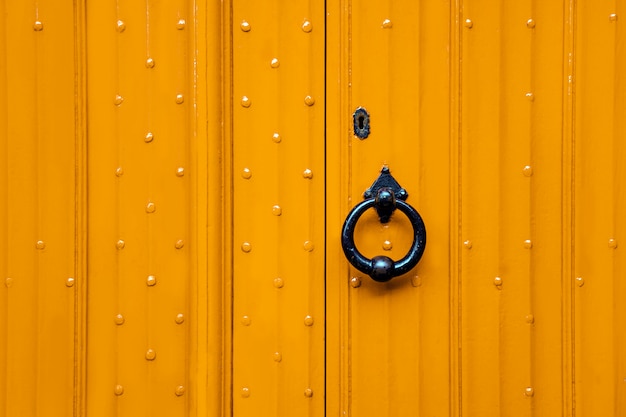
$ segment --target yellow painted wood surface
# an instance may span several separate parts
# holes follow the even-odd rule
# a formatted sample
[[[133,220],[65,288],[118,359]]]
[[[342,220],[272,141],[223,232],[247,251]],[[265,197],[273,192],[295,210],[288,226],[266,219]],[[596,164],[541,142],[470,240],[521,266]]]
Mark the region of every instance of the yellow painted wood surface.
[[[362,0],[290,1],[30,1],[2,0],[0,8],[0,416],[288,416],[622,416],[626,411],[624,244],[624,51],[624,6],[615,1],[368,1]],[[421,212],[427,227],[426,253],[413,272],[379,284],[349,266],[339,245],[342,222],[385,164],[409,194],[408,202]],[[410,225],[400,212],[382,227],[372,210],[359,221],[354,239],[365,255],[403,256],[411,242]],[[362,141],[353,135],[352,112],[361,105],[371,114],[371,135]]]

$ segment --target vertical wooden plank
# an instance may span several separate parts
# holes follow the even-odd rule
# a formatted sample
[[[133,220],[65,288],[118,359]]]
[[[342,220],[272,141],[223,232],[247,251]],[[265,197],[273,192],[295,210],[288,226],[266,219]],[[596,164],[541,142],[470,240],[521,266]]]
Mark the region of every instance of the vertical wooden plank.
[[[180,0],[166,3],[151,2],[124,4],[114,2],[89,4],[87,20],[88,35],[89,157],[89,188],[96,191],[89,194],[89,255],[90,264],[87,404],[89,413],[133,415],[145,410],[186,416],[193,408],[189,398],[195,398],[193,382],[199,375],[191,372],[197,359],[196,334],[197,305],[191,298],[198,285],[196,243],[204,234],[196,229],[197,207],[195,171],[204,157],[191,158],[196,153],[197,121],[196,105],[198,98],[194,71],[196,23],[191,2]]]
[[[287,3],[283,2],[262,3],[236,0],[232,5],[232,113],[233,201],[233,411],[235,415],[322,415],[324,411],[324,199],[324,5],[318,2]]]
[[[618,415],[617,410],[623,403],[619,396],[624,392],[624,374],[619,372],[624,355],[622,323],[623,286],[620,274],[623,256],[619,241],[624,232],[618,228],[623,210],[622,185],[624,177],[622,168],[623,148],[620,124],[623,118],[623,91],[618,90],[623,76],[623,58],[617,58],[625,34],[620,28],[616,1],[578,2],[576,26],[575,164],[574,213],[574,269],[576,276],[575,321],[575,367],[576,383],[575,392],[576,414],[581,416],[604,415]]]
[[[350,348],[343,372],[348,375],[349,413],[356,415],[446,415],[451,412],[450,401],[453,394],[450,357],[451,282],[450,249],[451,217],[450,188],[456,181],[451,178],[450,115],[450,3],[372,2],[345,2],[349,20],[342,34],[348,42],[347,59],[349,65],[341,75],[348,86],[347,96],[341,100],[341,125],[329,126],[329,143],[340,142],[344,147],[340,154],[347,155],[348,168],[344,168],[345,183],[342,187],[342,222],[349,210],[363,199],[363,192],[377,177],[383,165],[388,165],[392,174],[409,193],[408,202],[420,212],[426,224],[428,240],[425,255],[416,269],[387,283],[380,283],[351,268],[348,274],[342,271],[342,283],[347,289],[339,314],[346,315],[344,343]],[[387,255],[396,261],[405,255],[412,241],[411,226],[400,212],[395,213],[388,225],[381,225],[373,210],[363,215],[356,228],[355,241],[364,256]],[[367,139],[358,139],[353,132],[351,116],[356,107],[364,107],[370,113],[371,131]],[[340,230],[341,224],[329,223],[329,237],[333,226]],[[338,246],[339,240],[329,239],[329,253],[334,243]]]
[[[74,390],[75,226],[75,154],[76,150],[75,103],[74,8],[71,2],[54,7],[50,2],[39,1],[30,3],[2,2],[3,24],[2,85],[4,101],[2,122],[3,182],[5,229],[3,235],[4,302],[2,312],[3,330],[3,396],[2,415],[49,415],[60,412],[70,416],[73,411]],[[70,45],[66,49],[58,50],[56,45]]]

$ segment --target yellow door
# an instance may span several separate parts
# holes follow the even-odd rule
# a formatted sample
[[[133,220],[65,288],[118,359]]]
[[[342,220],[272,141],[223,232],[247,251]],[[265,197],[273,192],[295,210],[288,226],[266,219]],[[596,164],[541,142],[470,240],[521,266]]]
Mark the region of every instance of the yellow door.
[[[506,1],[225,0],[125,1],[0,0],[0,339],[0,416],[394,416],[524,416],[618,417],[626,414],[626,299],[624,242],[624,130],[626,56],[623,5],[610,0]],[[405,201],[421,215],[427,233],[412,224],[402,202],[387,223],[372,209],[365,210],[346,233],[345,222],[385,167],[409,196]],[[351,266],[344,252],[347,233],[366,261],[383,255],[397,262],[415,248],[425,249],[418,265],[387,281]]]

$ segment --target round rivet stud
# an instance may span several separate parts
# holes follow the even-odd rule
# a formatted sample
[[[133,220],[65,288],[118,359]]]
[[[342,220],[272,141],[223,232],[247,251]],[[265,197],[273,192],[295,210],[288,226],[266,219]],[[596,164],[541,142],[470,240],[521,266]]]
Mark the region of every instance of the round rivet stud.
[[[5,280],[5,285],[7,288],[11,288],[13,286],[13,282],[14,282],[13,278],[9,277],[8,276]]]
[[[525,95],[525,96],[528,100],[532,102],[535,98],[534,93],[530,92],[527,92]]]
[[[469,29],[471,29],[473,27],[473,23],[471,19],[466,19],[464,23],[464,26]]]
[[[178,167],[176,170],[176,176],[180,177],[184,176],[185,170],[183,167]]]
[[[183,323],[185,319],[184,314],[180,313],[178,314],[177,314],[175,318],[175,322],[178,324],[182,324]]]
[[[388,29],[393,27],[391,20],[387,19],[385,19],[382,24],[382,28]]]
[[[66,286],[68,287],[72,287],[74,286],[75,280],[73,277],[68,277],[66,280]]]
[[[245,32],[249,32],[251,29],[251,25],[245,20],[243,20],[240,25],[241,30]]]
[[[40,240],[36,242],[36,249],[41,250],[45,249],[46,246],[44,241]]]
[[[272,208],[272,214],[275,216],[281,216],[282,212],[282,210],[280,206],[278,205],[274,205]]]
[[[242,171],[242,178],[246,179],[250,179],[252,175],[251,170],[248,168],[244,168]]]
[[[273,58],[270,63],[271,68],[278,68],[280,65],[280,63],[278,59],[277,58]]]
[[[284,285],[284,281],[282,278],[278,277],[277,277],[273,280],[273,284],[275,288],[282,288]]]
[[[149,132],[145,134],[144,141],[147,143],[149,143],[153,141],[154,137],[153,133]]]
[[[115,174],[117,177],[121,177],[124,173],[124,171],[122,167],[118,167],[117,169],[116,167]]]
[[[250,107],[251,103],[251,101],[249,97],[245,96],[244,95],[241,99],[241,105],[245,108],[246,108]]]
[[[121,95],[116,95],[114,99],[114,104],[117,106],[121,105],[123,103],[124,99]]]
[[[145,64],[148,69],[154,68],[155,64],[154,59],[149,57],[149,58],[146,59],[146,63]]]
[[[533,170],[531,166],[528,165],[523,168],[522,172],[524,176],[528,177],[532,176],[533,172]]]
[[[356,288],[360,287],[362,285],[362,281],[360,277],[353,277],[350,279],[350,283],[351,287]]]
[[[609,20],[613,22],[614,21],[616,21],[618,17],[617,18],[617,14],[613,13],[609,15]]]
[[[499,290],[502,285],[503,281],[501,277],[495,277],[494,280],[494,284]]]
[[[303,172],[303,177],[306,179],[311,179],[313,178],[313,174],[311,170],[309,169],[305,169]]]
[[[391,241],[387,240],[385,240],[382,245],[383,250],[388,251],[390,251],[393,247],[393,245]]]
[[[185,19],[181,19],[183,18],[179,19],[177,23],[176,24],[176,29],[179,30],[183,30],[185,28],[186,24],[186,23]]]
[[[411,278],[411,283],[413,287],[420,287],[422,282],[421,277],[417,275],[416,275]]]
[[[176,396],[180,396],[184,395],[185,391],[185,387],[182,385],[178,385],[175,390],[175,394]]]
[[[304,100],[305,104],[308,106],[313,106],[315,104],[315,100],[312,96],[308,95],[307,95]]]
[[[248,242],[243,242],[241,246],[241,250],[246,253],[249,253],[251,250],[251,244]]]
[[[532,29],[535,28],[535,24],[536,25],[534,19],[531,18],[527,20],[526,24],[527,28],[528,28]]]
[[[531,324],[533,324],[535,320],[533,315],[531,314],[530,314],[525,317],[526,323]]]
[[[524,248],[529,249],[533,248],[532,247],[532,241],[529,239],[528,239],[524,241]]]
[[[617,248],[618,245],[616,240],[612,238],[608,240],[608,247],[613,249]]]
[[[314,320],[312,316],[308,315],[307,315],[304,320],[304,324],[307,326],[312,326],[314,324]]]
[[[156,357],[156,352],[152,349],[148,349],[146,352],[145,356],[146,360],[153,361]]]
[[[116,242],[116,248],[120,250],[125,248],[125,241],[121,239]]]
[[[146,210],[147,213],[154,213],[156,209],[155,203],[151,202],[149,202],[146,206],[145,210]]]
[[[469,240],[467,240],[463,242],[463,246],[467,249],[471,249],[472,247],[472,242]]]
[[[308,20],[304,20],[304,21],[301,28],[304,32],[309,33],[312,31],[313,27],[312,28],[312,23]]]
[[[251,324],[251,318],[249,316],[245,315],[244,315],[241,320],[241,324],[245,326],[250,326]]]
[[[526,387],[524,391],[524,393],[526,397],[533,397],[534,395],[534,389],[531,387]]]
[[[180,239],[175,242],[175,248],[178,249],[182,249],[184,246],[184,241],[181,239]]]
[[[175,100],[176,103],[178,104],[182,104],[184,101],[184,96],[181,94],[177,94]]]
[[[581,287],[584,285],[584,279],[581,277],[576,277],[575,280],[578,286]]]
[[[43,23],[40,21],[35,21],[33,25],[33,29],[36,31],[42,31],[43,29]]]
[[[121,33],[122,31],[123,33],[126,28],[125,22],[122,20],[118,20],[116,23],[116,30]]]
[[[310,252],[314,250],[314,244],[310,241],[305,241],[303,245],[304,250]]]
[[[278,143],[279,143],[283,140],[282,139],[279,133],[274,133],[272,137],[273,142]]]
[[[273,360],[276,362],[281,362],[282,360],[282,354],[279,352],[275,352],[273,355]]]
[[[304,396],[308,398],[312,397],[313,395],[313,390],[309,388],[308,388],[304,390]]]
[[[120,396],[123,395],[124,391],[124,387],[121,385],[119,384],[114,387],[114,393],[116,396]]]
[[[124,316],[121,314],[117,314],[114,319],[114,321],[116,325],[120,325],[124,324],[125,320]]]
[[[157,282],[156,277],[153,275],[149,275],[146,280],[146,284],[149,286],[155,286]]]
[[[250,392],[249,388],[245,387],[243,389],[242,387],[241,396],[244,398],[249,398],[250,394]]]

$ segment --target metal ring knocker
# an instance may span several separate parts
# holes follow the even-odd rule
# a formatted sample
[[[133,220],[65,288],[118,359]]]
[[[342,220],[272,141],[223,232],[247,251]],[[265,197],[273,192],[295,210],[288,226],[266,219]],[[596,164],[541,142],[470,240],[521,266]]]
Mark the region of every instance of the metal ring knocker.
[[[419,213],[412,206],[400,199],[396,199],[396,195],[406,198],[407,192],[398,186],[395,192],[392,187],[384,186],[376,189],[376,183],[364,194],[369,197],[376,191],[376,197],[366,199],[354,207],[347,217],[343,225],[341,241],[344,253],[348,261],[358,270],[368,275],[374,280],[380,282],[386,282],[395,277],[406,273],[416,266],[424,253],[426,242],[426,232],[424,223]],[[355,227],[360,217],[370,208],[376,208],[382,224],[388,222],[391,215],[396,208],[403,212],[411,222],[413,230],[413,242],[408,254],[397,262],[386,256],[376,256],[371,259],[367,258],[358,251],[354,242],[354,235]],[[388,169],[384,168],[378,181],[385,175],[389,176],[396,185],[395,181],[390,175]]]

